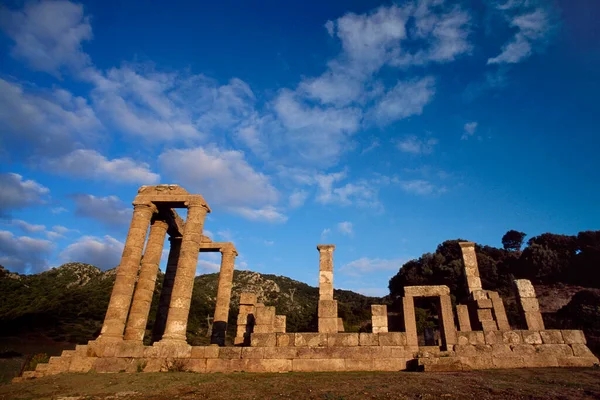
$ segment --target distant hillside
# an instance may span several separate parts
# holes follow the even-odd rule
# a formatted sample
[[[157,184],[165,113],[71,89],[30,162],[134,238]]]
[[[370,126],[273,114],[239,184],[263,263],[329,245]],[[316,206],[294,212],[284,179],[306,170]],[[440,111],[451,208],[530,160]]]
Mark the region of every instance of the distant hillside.
[[[91,265],[79,263],[69,263],[49,271],[34,275],[18,275],[0,267],[0,290],[3,300],[0,304],[0,336],[28,333],[43,333],[54,340],[84,343],[98,335],[106,310],[115,276],[115,269],[104,272]],[[283,276],[269,275],[248,271],[235,271],[230,314],[230,336],[234,334],[239,302],[240,291],[256,292],[260,301],[276,307],[277,313],[287,315],[287,331],[316,331],[316,320],[318,289]],[[197,276],[195,280],[188,329],[188,337],[191,343],[206,343],[207,317],[213,315],[217,289],[218,273]],[[383,299],[364,296],[350,291],[336,290],[335,295],[339,302],[339,311],[346,323],[346,329],[357,331],[370,322],[370,304],[381,303]],[[164,275],[160,272],[149,319],[149,328],[153,324],[159,295]]]

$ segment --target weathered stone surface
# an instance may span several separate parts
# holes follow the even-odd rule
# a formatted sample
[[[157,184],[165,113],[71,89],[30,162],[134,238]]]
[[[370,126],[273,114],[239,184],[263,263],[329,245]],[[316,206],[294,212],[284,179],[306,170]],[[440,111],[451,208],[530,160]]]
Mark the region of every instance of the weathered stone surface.
[[[241,354],[242,348],[240,347],[221,347],[219,350],[219,358],[224,359],[239,359],[241,358]]]
[[[479,309],[491,309],[493,306],[492,300],[488,298],[489,299],[480,299],[476,300],[476,304]]]
[[[205,359],[189,359],[185,361],[185,363],[184,367],[186,371],[200,373],[204,373],[206,372],[206,368],[207,360]]]
[[[575,343],[569,345],[571,346],[574,356],[579,357],[594,357],[594,355],[585,344]]]
[[[540,331],[540,335],[544,344],[560,344],[565,343],[564,341],[560,330],[547,330],[543,331]]]
[[[532,355],[536,354],[536,349],[533,345],[529,344],[511,344],[510,346],[514,353],[521,356],[526,355]]]
[[[257,303],[257,295],[254,293],[247,292],[243,292],[241,293],[240,294],[240,300],[239,304],[242,305],[250,305],[252,306]]]
[[[381,316],[386,317],[386,322],[387,320],[387,306],[385,305],[371,305],[371,310],[372,316]]]
[[[545,330],[545,327],[541,313],[537,312],[525,312],[525,318],[528,329],[529,330],[533,330],[540,331]]]
[[[388,319],[387,315],[385,316],[372,316],[372,327],[375,328],[386,328],[387,331],[388,323]]]
[[[418,346],[418,339],[416,325],[416,321],[414,305],[414,298],[411,296],[406,296],[402,298],[404,318],[405,329],[407,340],[407,344],[410,346]]]
[[[455,345],[454,344],[453,349],[457,356],[462,357],[472,357],[477,356],[477,352],[475,346],[476,345],[468,344],[466,345]]]
[[[483,299],[487,299],[488,297],[488,293],[480,288],[478,289],[472,290],[470,297],[473,301],[481,300]]]
[[[570,344],[587,344],[586,339],[582,331],[580,330],[561,330],[561,333],[565,343]]]
[[[244,359],[253,359],[257,358],[260,359],[264,358],[265,352],[266,347],[243,347],[245,348],[241,348],[241,358]]]
[[[268,325],[272,326],[274,324],[276,312],[275,307],[269,306],[265,306],[256,309],[255,314],[255,325]]]
[[[459,330],[463,332],[472,331],[469,313],[467,305],[457,305],[456,307],[458,320],[459,322]]]
[[[344,359],[345,365],[344,371],[373,371],[373,359]]]
[[[284,315],[276,315],[275,317],[274,328],[274,332],[279,333],[285,333],[286,331],[286,316]]]
[[[337,320],[338,328],[338,332],[345,332],[345,330],[343,318],[338,317]]]
[[[406,334],[401,332],[390,332],[386,333],[378,333],[379,339],[379,346],[402,346],[407,345],[407,341]]]
[[[515,279],[513,283],[518,295],[518,297],[523,298],[537,298],[535,290],[530,280],[524,279]]]
[[[523,342],[522,337],[520,331],[505,331],[507,332],[503,332],[503,342],[506,344],[519,344]]]
[[[445,295],[449,295],[450,291],[449,287],[445,285],[433,285],[429,286],[404,286],[405,296],[420,297],[435,297]]]
[[[559,357],[566,357],[573,356],[573,350],[569,345],[565,344],[543,344],[541,345],[535,345],[536,351],[539,354],[549,355]]]
[[[373,359],[373,371],[402,371],[407,369],[407,365],[408,359],[403,359],[398,358],[396,359]]]
[[[595,357],[557,357],[558,366],[565,367],[591,367],[598,364],[598,359]]]
[[[327,334],[327,347],[342,346],[346,347],[351,346],[359,346],[359,333],[335,333],[333,334]]]
[[[485,342],[487,344],[493,345],[494,344],[500,344],[504,343],[503,338],[503,333],[499,331],[486,331],[488,332],[484,332]]]
[[[338,305],[336,300],[320,300],[318,303],[318,318],[338,318]]]
[[[493,320],[493,317],[491,308],[489,309],[479,309],[477,310],[477,314],[479,321]]]
[[[216,345],[213,345],[205,347],[205,357],[208,358],[218,358],[219,356],[220,350],[219,352],[220,347]]]
[[[521,298],[520,301],[521,306],[524,312],[540,312],[539,303],[537,299],[538,298]]]
[[[294,341],[295,341],[294,335],[296,334],[290,333],[277,333],[276,338],[277,336],[277,346],[280,347],[284,347],[293,346],[295,345]]]
[[[525,331],[521,331],[522,339],[523,337],[523,342],[529,344],[542,344],[542,340],[539,332],[537,331],[532,331],[526,330],[528,331],[523,330]]]
[[[370,333],[359,333],[359,345],[362,346],[378,346],[379,344],[379,336],[378,334]]]
[[[294,347],[275,347],[277,348],[269,347],[264,347],[264,359],[292,359],[298,357],[298,348]]]
[[[277,344],[277,333],[253,333],[251,336],[251,347],[275,347]]]
[[[327,346],[327,334],[319,333],[295,333],[295,346],[298,347],[306,346],[313,347],[323,347]]]
[[[198,358],[205,358],[206,352],[206,347],[202,346],[193,346],[191,350],[191,353],[190,358],[194,359]]]
[[[73,357],[70,363],[68,368],[68,372],[87,373],[93,368],[94,364],[97,359],[96,357]]]
[[[512,350],[510,346],[511,345],[503,344],[492,344],[491,347],[492,351],[492,355],[495,357],[512,357],[517,356]]]
[[[242,364],[240,367],[242,371],[253,373],[262,372],[269,372],[273,373],[278,372],[288,372],[293,370],[293,364],[292,360],[286,359],[248,359],[246,360],[242,360]]]
[[[534,368],[537,367],[554,367],[558,366],[558,362],[556,357],[554,356],[539,354],[529,356],[523,356],[524,367]]]
[[[274,329],[274,325],[255,325],[252,330],[254,334],[255,333],[275,333]]]
[[[318,329],[319,333],[337,333],[338,331],[338,324],[337,317],[333,318],[318,318]]]
[[[488,295],[492,302],[493,306],[493,310],[494,316],[498,326],[498,329],[502,331],[507,331],[511,329],[508,320],[505,309],[504,304],[501,298],[497,292],[492,291],[488,291]]]
[[[496,322],[497,321],[491,320],[481,320],[480,323],[484,332],[491,331],[497,331],[498,329]]]
[[[296,372],[305,372],[328,371],[343,371],[345,368],[345,359],[293,359],[292,362],[292,370]]]
[[[504,369],[521,368],[525,367],[523,359],[521,356],[516,356],[514,357],[493,357],[492,360],[494,368]]]

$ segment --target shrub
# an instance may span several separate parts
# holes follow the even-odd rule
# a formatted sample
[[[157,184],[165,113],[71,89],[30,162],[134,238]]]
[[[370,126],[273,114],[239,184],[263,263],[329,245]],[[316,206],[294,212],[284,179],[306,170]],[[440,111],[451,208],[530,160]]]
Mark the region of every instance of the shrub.
[[[48,363],[50,357],[45,353],[38,353],[31,357],[27,363],[26,367],[25,368],[26,371],[34,371],[39,363]]]

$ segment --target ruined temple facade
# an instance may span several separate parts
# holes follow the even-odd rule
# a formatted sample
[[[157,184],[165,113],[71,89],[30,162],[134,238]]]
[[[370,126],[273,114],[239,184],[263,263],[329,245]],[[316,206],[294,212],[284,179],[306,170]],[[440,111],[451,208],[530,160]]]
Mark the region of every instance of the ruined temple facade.
[[[231,242],[214,242],[203,234],[204,221],[211,210],[202,196],[190,193],[176,185],[141,186],[133,203],[134,209],[130,227],[100,336],[86,345],[80,345],[24,374],[24,379],[65,372],[108,372],[167,371],[177,364],[179,369],[202,373],[244,371],[250,372],[335,371],[461,370],[503,368],[592,366],[599,361],[588,348],[582,330],[546,330],[533,285],[527,280],[514,280],[514,287],[524,329],[511,329],[502,299],[497,292],[483,289],[473,242],[460,243],[463,257],[465,282],[469,295],[454,307],[448,286],[405,286],[402,300],[404,332],[389,332],[387,305],[372,305],[372,332],[358,333],[345,332],[334,295],[334,244],[318,244],[319,269],[318,332],[286,333],[286,316],[277,314],[275,307],[260,303],[254,293],[241,293],[234,346],[224,346],[229,313],[236,248]],[[222,253],[213,326],[210,346],[190,346],[185,339],[198,254],[209,251]],[[439,312],[440,342],[437,346],[421,346],[417,333],[414,299],[420,297],[433,298]],[[170,246],[168,260],[155,323],[152,330],[152,346],[143,344],[163,246],[168,233]],[[179,207],[188,209],[185,223],[176,211]]]

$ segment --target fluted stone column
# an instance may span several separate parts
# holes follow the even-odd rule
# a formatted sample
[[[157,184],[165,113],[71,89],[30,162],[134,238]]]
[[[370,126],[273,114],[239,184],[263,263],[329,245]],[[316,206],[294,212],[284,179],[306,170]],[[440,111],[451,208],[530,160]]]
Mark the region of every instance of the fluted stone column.
[[[217,296],[213,324],[211,339],[211,343],[224,346],[230,305],[235,259],[237,253],[232,245],[221,249],[222,256],[218,282]]]
[[[184,229],[176,275],[172,293],[165,331],[162,341],[167,341],[186,342],[186,332],[196,269],[204,222],[209,208],[204,204],[200,202],[193,202],[187,205],[188,208],[187,217]]]
[[[148,229],[152,216],[157,210],[156,206],[151,203],[134,204],[134,209],[128,235],[124,247],[120,264],[117,269],[116,277],[111,296],[99,339],[122,339],[127,318],[132,299],[135,284]]]
[[[179,257],[182,239],[181,237],[169,237],[170,249],[161,291],[157,313],[153,329],[152,340],[154,342],[161,340],[164,333],[169,309],[173,287],[175,279]]]
[[[156,280],[165,239],[168,227],[167,222],[155,217],[152,222],[138,280],[133,297],[133,302],[130,310],[124,337],[125,340],[143,341],[155,287]]]

